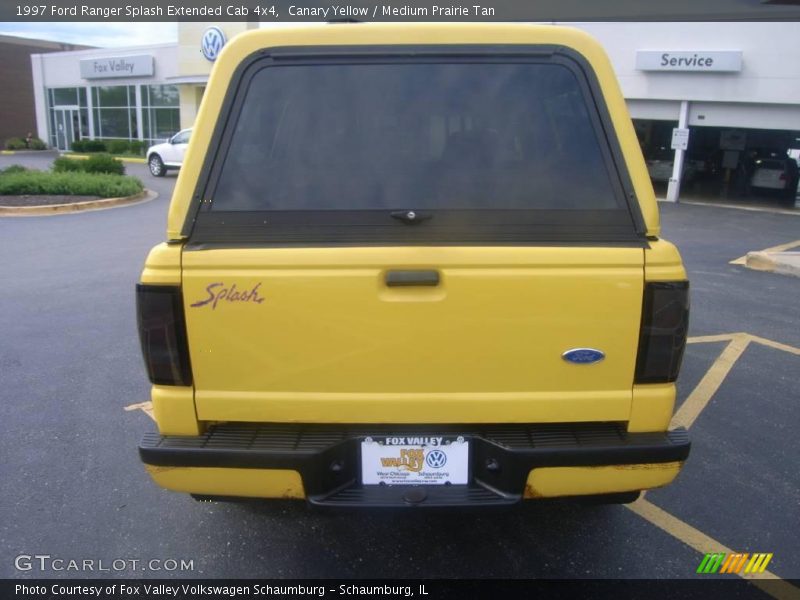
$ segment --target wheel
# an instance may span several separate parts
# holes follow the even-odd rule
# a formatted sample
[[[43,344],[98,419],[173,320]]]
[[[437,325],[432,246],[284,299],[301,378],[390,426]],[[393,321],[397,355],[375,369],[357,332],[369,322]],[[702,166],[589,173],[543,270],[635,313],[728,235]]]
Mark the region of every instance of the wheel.
[[[162,160],[159,155],[154,154],[149,158],[148,163],[149,169],[152,175],[156,177],[162,177],[165,175],[167,170]]]

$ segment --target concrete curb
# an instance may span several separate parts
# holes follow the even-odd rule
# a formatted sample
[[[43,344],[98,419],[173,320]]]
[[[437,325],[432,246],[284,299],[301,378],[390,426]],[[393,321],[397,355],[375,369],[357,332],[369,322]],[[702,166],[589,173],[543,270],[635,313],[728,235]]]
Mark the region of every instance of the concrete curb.
[[[148,163],[146,158],[121,157],[112,156],[116,160],[125,163],[144,164]],[[91,154],[85,154],[65,153],[63,152],[59,155],[64,157],[83,160],[90,158]]]
[[[22,207],[0,206],[0,217],[48,216],[62,214],[72,214],[78,212],[101,210],[147,202],[157,198],[159,193],[146,189],[142,192],[131,196],[93,200],[83,202],[37,206],[26,206]]]
[[[692,200],[682,200],[678,203],[669,202],[661,198],[657,198],[657,201],[670,204],[679,204],[728,209],[741,210],[755,212],[761,212],[786,215],[800,216],[800,206],[794,205],[798,208],[780,208],[752,206],[748,205],[747,206],[724,203],[696,201]]]
[[[57,154],[57,151],[49,149],[43,150],[0,150],[0,155],[40,155]]]
[[[756,252],[750,252],[746,255],[745,266],[750,269],[800,277],[800,253],[796,252],[768,252],[758,251]]]

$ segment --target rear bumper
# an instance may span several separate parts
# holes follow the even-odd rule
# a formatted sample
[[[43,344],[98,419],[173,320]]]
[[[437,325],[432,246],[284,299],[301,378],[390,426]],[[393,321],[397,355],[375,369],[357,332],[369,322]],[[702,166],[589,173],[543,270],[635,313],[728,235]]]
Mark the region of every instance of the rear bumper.
[[[263,424],[228,424],[216,426],[201,436],[163,436],[156,433],[146,434],[139,447],[140,456],[157,482],[164,487],[197,494],[272,497],[305,497],[313,505],[349,507],[431,506],[497,506],[517,503],[524,498],[603,493],[644,489],[669,483],[677,474],[691,447],[686,429],[654,433],[627,433],[620,423],[579,423],[565,424],[497,425],[478,427],[474,425],[398,426]],[[363,486],[360,480],[360,441],[366,436],[397,434],[459,434],[470,440],[470,483],[466,485],[424,486]],[[223,473],[229,476],[224,483],[209,481]],[[259,480],[281,482],[277,485],[252,483]]]

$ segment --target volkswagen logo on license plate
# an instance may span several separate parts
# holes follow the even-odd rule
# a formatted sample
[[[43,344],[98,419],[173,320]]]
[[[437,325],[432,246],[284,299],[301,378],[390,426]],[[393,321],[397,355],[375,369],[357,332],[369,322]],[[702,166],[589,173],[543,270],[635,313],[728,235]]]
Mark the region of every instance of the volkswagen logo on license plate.
[[[447,458],[446,453],[441,450],[435,449],[428,452],[425,460],[429,467],[436,469],[443,467],[447,463]]]

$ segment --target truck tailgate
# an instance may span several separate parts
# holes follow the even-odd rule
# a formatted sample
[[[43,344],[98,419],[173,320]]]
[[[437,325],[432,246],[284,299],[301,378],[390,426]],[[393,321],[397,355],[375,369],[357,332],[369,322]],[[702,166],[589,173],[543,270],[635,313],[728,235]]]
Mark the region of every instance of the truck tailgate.
[[[203,420],[340,423],[439,423],[628,420],[643,293],[643,249],[639,247],[404,247],[253,248],[208,247],[184,249],[182,263],[184,299],[198,418]],[[561,358],[566,350],[587,347],[603,351],[606,359],[592,364],[574,364]],[[386,284],[388,272],[419,273],[423,284],[390,286]],[[438,276],[438,285],[424,279],[433,272]]]

